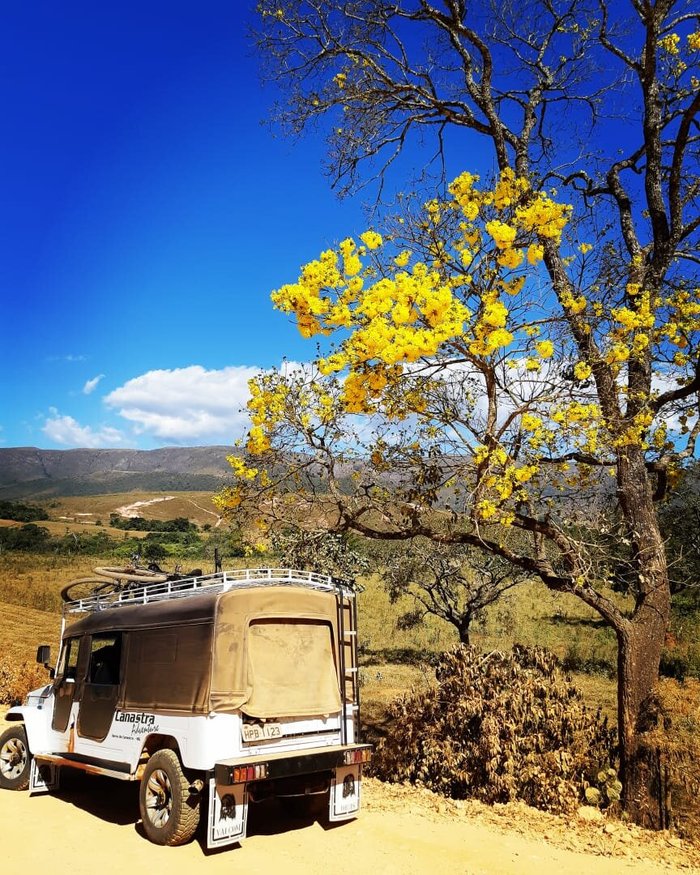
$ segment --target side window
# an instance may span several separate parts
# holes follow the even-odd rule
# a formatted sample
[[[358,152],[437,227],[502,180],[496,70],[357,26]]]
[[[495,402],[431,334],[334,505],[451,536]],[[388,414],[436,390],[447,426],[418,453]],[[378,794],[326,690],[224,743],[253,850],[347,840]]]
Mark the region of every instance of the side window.
[[[122,633],[109,633],[105,634],[94,635],[91,640],[91,648],[88,675],[89,683],[104,685],[118,685],[120,681],[120,673]]]
[[[73,638],[65,641],[64,642],[57,674],[58,679],[76,680],[80,638]]]

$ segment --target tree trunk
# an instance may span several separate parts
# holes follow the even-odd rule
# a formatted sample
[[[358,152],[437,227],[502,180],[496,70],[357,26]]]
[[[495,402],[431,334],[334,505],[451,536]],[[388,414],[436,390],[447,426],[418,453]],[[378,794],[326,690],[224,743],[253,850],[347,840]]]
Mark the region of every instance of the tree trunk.
[[[657,679],[660,659],[664,638],[665,623],[647,621],[642,623],[630,623],[625,630],[618,630],[618,730],[620,750],[620,779],[623,785],[623,807],[637,823],[647,808],[647,789],[644,783],[642,764],[639,757],[639,730],[640,718]]]
[[[634,562],[638,573],[638,590],[634,613],[616,629],[618,644],[618,728],[620,751],[620,778],[623,784],[623,808],[638,822],[647,808],[647,791],[639,757],[639,726],[644,707],[658,678],[661,655],[670,614],[670,589],[664,544],[641,451],[629,450],[618,465],[618,495],[633,547]]]
[[[472,618],[471,614],[466,614],[461,617],[457,626],[460,643],[467,646],[470,646],[470,633],[469,629]]]

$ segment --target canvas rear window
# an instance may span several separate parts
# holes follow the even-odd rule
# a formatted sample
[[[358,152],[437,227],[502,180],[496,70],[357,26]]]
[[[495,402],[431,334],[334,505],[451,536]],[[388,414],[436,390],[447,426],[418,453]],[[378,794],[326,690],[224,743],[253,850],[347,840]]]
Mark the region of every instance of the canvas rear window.
[[[248,715],[260,718],[327,715],[340,711],[340,693],[333,653],[332,631],[328,623],[306,619],[260,619],[252,621],[248,629],[248,679],[252,694],[241,708]]]

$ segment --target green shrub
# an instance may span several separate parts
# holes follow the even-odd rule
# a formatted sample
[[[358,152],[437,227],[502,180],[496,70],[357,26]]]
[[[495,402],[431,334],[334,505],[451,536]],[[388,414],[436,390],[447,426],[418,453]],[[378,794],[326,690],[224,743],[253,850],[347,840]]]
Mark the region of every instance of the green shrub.
[[[583,800],[585,787],[595,783],[600,770],[610,766],[616,735],[601,715],[586,708],[581,694],[562,672],[555,657],[543,649],[515,646],[511,654],[496,652],[486,655],[462,644],[441,655],[436,668],[437,686],[427,691],[402,697],[389,706],[394,728],[390,736],[380,742],[374,764],[375,774],[385,780],[414,782],[454,799],[475,798],[487,803],[519,800],[548,811],[569,811]]]
[[[16,502],[4,500],[0,500],[0,519],[4,519],[27,523],[46,520],[48,519],[48,515],[45,509],[40,506],[21,502]]]

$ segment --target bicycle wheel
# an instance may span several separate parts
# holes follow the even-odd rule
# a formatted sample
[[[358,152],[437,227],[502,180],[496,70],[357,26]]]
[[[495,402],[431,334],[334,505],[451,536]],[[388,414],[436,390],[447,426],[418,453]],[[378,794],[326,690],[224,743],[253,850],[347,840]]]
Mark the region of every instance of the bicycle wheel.
[[[61,597],[64,602],[77,601],[91,596],[100,595],[107,595],[121,591],[122,587],[117,580],[106,580],[103,578],[89,577],[74,580],[63,587],[60,592]]]
[[[105,577],[119,581],[141,583],[145,584],[166,582],[168,576],[164,573],[152,571],[145,568],[139,568],[132,566],[120,567],[95,567],[95,572],[103,577]]]

